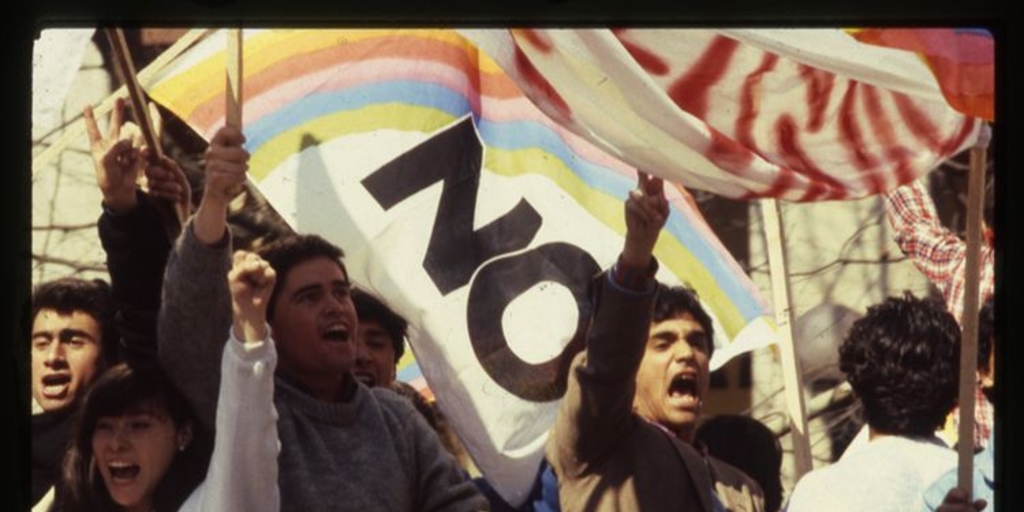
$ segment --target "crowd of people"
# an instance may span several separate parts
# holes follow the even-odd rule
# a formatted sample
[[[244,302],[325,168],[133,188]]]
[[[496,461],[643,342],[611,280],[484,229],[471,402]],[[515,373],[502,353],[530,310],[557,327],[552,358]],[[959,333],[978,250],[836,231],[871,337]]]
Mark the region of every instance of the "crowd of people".
[[[653,250],[669,213],[661,179],[643,174],[623,205],[627,230],[618,262],[593,278],[589,293],[593,308],[584,348],[571,362],[566,389],[529,497],[521,504],[507,504],[483,476],[471,478],[469,457],[440,411],[395,376],[409,324],[380,298],[351,284],[341,248],[315,234],[293,234],[250,251],[234,250],[227,209],[245,182],[249,159],[242,131],[227,125],[216,133],[205,152],[203,194],[193,214],[190,186],[178,164],[122,134],[124,102],[117,101],[105,136],[89,108],[85,114],[103,206],[97,232],[107,256],[110,281],[64,278],[36,286],[30,311],[33,401],[31,498],[35,511],[481,511],[691,510],[768,512],[817,510],[976,511],[992,505],[996,481],[992,469],[994,400],[992,250],[985,249],[984,306],[980,312],[979,393],[975,489],[955,489],[956,452],[935,434],[956,407],[963,292],[963,242],[942,227],[925,190],[917,183],[890,193],[887,210],[900,247],[940,286],[948,305],[906,294],[875,305],[847,333],[840,349],[840,367],[863,407],[868,439],[852,445],[837,462],[803,476],[785,501],[781,480],[782,450],[773,431],[744,415],[703,418],[710,380],[713,324],[692,288],[659,284]],[[175,240],[168,238],[160,205],[165,200],[189,215]],[[136,184],[144,173],[146,191]]]

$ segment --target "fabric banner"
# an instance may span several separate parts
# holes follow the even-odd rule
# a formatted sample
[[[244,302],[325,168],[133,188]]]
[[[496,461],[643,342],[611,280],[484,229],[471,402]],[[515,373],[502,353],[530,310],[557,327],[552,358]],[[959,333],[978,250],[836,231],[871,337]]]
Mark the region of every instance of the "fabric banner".
[[[686,186],[740,199],[770,197],[793,201],[843,200],[879,194],[914,180],[975,142],[981,122],[954,110],[944,98],[934,76],[914,52],[861,43],[842,29],[520,29],[503,31],[467,30],[462,32],[492,56],[542,110],[565,127],[625,162]]]
[[[952,107],[963,113],[990,121],[995,119],[995,42],[991,33],[984,29],[974,28],[875,28],[871,29],[851,29],[847,31],[860,42],[911,51],[915,53],[926,63],[936,79],[944,97]]]
[[[635,169],[605,153],[543,114],[493,60],[454,30],[245,30],[244,39],[243,116],[252,181],[296,232],[317,233],[342,246],[352,282],[378,295],[410,321],[410,344],[427,383],[484,475],[510,504],[522,502],[531,486],[565,386],[570,358],[581,348],[590,310],[587,291],[591,277],[616,261],[625,231],[623,201],[636,182]],[[672,213],[654,251],[661,264],[657,279],[670,284],[685,283],[695,288],[716,324],[714,368],[736,354],[774,342],[772,317],[751,281],[714,236],[681,188],[667,187]],[[224,123],[225,44],[223,33],[214,33],[167,68],[149,93],[207,139]]]

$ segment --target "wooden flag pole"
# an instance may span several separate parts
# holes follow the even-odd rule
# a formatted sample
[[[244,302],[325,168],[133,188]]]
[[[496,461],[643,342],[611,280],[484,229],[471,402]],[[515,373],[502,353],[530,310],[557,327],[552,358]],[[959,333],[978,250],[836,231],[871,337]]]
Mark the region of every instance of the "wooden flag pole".
[[[135,67],[132,61],[122,29],[118,28],[106,28],[104,30],[112,48],[116,64],[121,72],[138,123],[146,143],[152,151],[153,159],[151,163],[155,163],[164,155],[153,127],[145,97],[137,80]]]
[[[961,322],[962,332],[959,385],[959,419],[957,449],[958,453],[958,487],[973,493],[973,472],[975,411],[977,354],[977,332],[979,304],[982,216],[987,146],[991,135],[989,126],[985,124],[976,144],[970,151],[970,164],[968,180],[967,223],[967,247],[963,307]]]
[[[112,48],[116,64],[121,72],[136,118],[146,144],[151,150],[151,156],[150,163],[157,164],[163,156],[163,151],[155,131],[150,117],[145,95],[137,80],[136,73],[122,29],[118,28],[106,28],[104,30]],[[164,200],[154,202],[163,220],[165,229],[169,238],[174,241],[180,233],[181,226],[185,219],[181,219],[171,204]]]
[[[242,129],[242,78],[243,74],[242,51],[242,29],[229,29],[227,33],[226,92],[226,124],[236,128]]]
[[[242,130],[243,125],[242,116],[243,91],[242,87],[243,75],[243,51],[242,32],[240,28],[226,30],[227,43],[226,48],[226,87],[225,96],[226,100],[225,111],[225,121],[227,125]],[[240,184],[232,190],[232,197],[237,197],[244,189],[244,184]]]
[[[801,477],[812,469],[812,462],[803,389],[803,380],[795,350],[792,331],[793,323],[785,245],[785,240],[779,204],[776,199],[764,199],[760,201],[763,216],[772,287],[773,301],[777,326],[778,344],[782,361],[784,385],[787,407],[791,425],[790,433],[794,452],[795,468],[794,481],[798,481]]]

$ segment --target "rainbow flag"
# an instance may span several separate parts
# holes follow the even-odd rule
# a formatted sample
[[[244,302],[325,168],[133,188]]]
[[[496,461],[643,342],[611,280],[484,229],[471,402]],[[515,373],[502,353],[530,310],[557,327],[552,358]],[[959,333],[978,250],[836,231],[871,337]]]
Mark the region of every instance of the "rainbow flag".
[[[866,28],[847,31],[860,42],[914,52],[925,62],[933,73],[944,96],[953,108],[965,114],[991,121],[995,120],[995,53],[993,36],[988,30],[977,28]]]
[[[530,490],[566,381],[568,361],[582,347],[590,306],[585,293],[592,275],[616,261],[624,236],[623,201],[635,183],[635,169],[545,116],[491,57],[457,32],[448,30],[245,30],[244,35],[244,122],[252,181],[296,231],[318,233],[343,247],[352,282],[378,295],[410,321],[410,343],[424,378],[483,474],[509,503],[520,503]],[[753,284],[712,233],[682,188],[668,187],[672,212],[654,252],[662,264],[657,277],[666,283],[686,283],[696,289],[716,325],[714,368],[736,354],[774,342],[772,318]],[[187,52],[161,74],[149,94],[208,139],[224,122],[224,38],[218,32]]]

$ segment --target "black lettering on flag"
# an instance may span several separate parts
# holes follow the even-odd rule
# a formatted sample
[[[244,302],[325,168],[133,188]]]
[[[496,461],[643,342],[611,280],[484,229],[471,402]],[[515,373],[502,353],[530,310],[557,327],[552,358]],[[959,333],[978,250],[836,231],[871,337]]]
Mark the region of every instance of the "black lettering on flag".
[[[565,393],[569,368],[573,356],[584,348],[586,329],[592,312],[587,293],[590,280],[601,269],[591,255],[576,246],[560,242],[544,244],[521,254],[489,261],[479,272],[473,281],[468,299],[467,316],[469,335],[475,353],[484,370],[500,385],[509,392],[524,399],[539,402],[559,399]],[[540,364],[532,364],[522,360],[510,348],[502,326],[503,312],[514,300],[535,285],[543,282],[553,282],[565,286],[574,296],[578,313],[576,330],[571,340],[557,357]]]
[[[482,162],[483,149],[470,116],[398,157],[362,180],[362,184],[385,211],[439,181],[443,181],[443,189],[423,264],[424,268],[443,296],[469,283],[474,271],[484,262],[494,257],[525,248],[539,230],[542,220],[539,214],[525,199],[521,199],[511,210],[478,230],[473,229]]]
[[[438,182],[444,184],[423,264],[424,269],[443,296],[473,281],[468,296],[467,318],[469,336],[476,356],[488,375],[507,391],[526,400],[541,402],[559,399],[565,392],[569,367],[573,356],[583,348],[591,312],[587,292],[590,280],[601,269],[593,257],[578,247],[564,242],[548,243],[516,255],[500,257],[526,248],[541,227],[542,217],[524,197],[511,210],[478,230],[473,229],[483,154],[483,148],[471,118],[467,117],[396,158],[362,180],[363,185],[383,209],[387,210]],[[522,360],[510,348],[502,324],[503,311],[518,297],[534,286],[544,282],[553,282],[566,287],[574,297],[578,313],[578,322],[573,337],[558,356],[541,364],[532,364]]]

